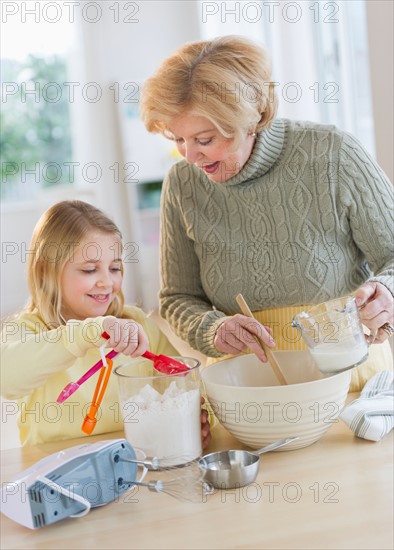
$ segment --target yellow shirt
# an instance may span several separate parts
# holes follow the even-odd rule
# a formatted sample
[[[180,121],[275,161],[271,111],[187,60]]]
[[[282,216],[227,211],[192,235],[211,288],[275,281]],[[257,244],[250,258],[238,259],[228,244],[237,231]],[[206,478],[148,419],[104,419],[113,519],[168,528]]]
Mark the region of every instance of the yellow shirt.
[[[82,321],[71,320],[64,326],[48,331],[38,313],[21,313],[16,319],[5,323],[2,333],[1,354],[1,393],[6,399],[17,400],[19,409],[18,422],[22,445],[34,445],[56,440],[62,440],[84,436],[81,427],[90,405],[98,377],[98,372],[89,379],[63,404],[58,404],[56,400],[61,391],[68,383],[77,381],[84,373],[100,359],[99,347],[105,342],[101,337],[104,317],[99,317]],[[118,393],[118,383],[116,377],[112,372],[98,415],[94,435],[123,429],[122,413]],[[149,338],[149,350],[156,354],[179,355],[176,350],[154,322],[139,308],[128,306],[125,310],[128,316],[142,326]],[[133,359],[121,354],[112,359],[115,367]]]

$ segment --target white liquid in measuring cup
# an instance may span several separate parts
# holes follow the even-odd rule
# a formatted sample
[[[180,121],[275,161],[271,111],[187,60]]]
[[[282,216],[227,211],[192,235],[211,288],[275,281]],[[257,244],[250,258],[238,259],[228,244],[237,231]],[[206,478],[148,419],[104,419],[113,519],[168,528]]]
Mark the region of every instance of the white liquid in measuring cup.
[[[199,389],[186,390],[177,387],[176,383],[172,382],[162,395],[148,384],[136,395],[123,404],[123,414],[126,437],[132,445],[142,449],[148,457],[164,458],[167,466],[185,463],[200,456],[202,451],[201,442],[201,430],[200,415],[201,407]]]
[[[366,342],[361,342],[355,343],[354,340],[345,341],[335,344],[326,343],[309,349],[309,350],[317,365],[320,371],[324,373],[329,373],[340,372],[359,363],[365,359],[368,354],[368,347]]]

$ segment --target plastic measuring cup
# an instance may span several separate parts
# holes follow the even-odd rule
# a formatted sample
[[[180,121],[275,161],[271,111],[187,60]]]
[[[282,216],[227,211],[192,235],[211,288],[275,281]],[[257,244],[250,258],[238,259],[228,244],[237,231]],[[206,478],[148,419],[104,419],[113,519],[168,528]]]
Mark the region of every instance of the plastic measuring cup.
[[[368,356],[368,348],[373,338],[372,333],[368,338],[364,333],[354,296],[346,296],[319,304],[294,316],[292,326],[299,330],[306,344],[320,371],[325,374],[335,374],[353,368],[366,360]]]
[[[157,371],[154,367],[152,361],[139,357],[115,368],[114,372],[118,380],[121,412],[123,419],[125,432],[127,440],[141,449],[148,456],[164,460],[168,466],[172,466],[187,463],[200,456],[202,451],[201,436],[201,403],[199,361],[193,358],[179,357],[173,358],[188,366],[186,371],[170,374],[164,374]]]

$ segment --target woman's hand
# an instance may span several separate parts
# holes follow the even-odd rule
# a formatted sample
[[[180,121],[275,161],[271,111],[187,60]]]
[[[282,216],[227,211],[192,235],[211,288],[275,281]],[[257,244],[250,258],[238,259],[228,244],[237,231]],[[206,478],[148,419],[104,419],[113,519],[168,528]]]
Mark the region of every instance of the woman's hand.
[[[393,327],[394,321],[394,299],[390,291],[383,285],[377,282],[367,282],[360,287],[355,293],[356,300],[356,304],[359,309],[361,321],[366,326],[372,331],[377,331],[376,337],[374,343],[381,343],[388,339],[392,333],[391,327]]]
[[[204,409],[201,409],[201,430],[202,446],[203,450],[207,448],[212,438],[210,430],[210,425],[208,419],[208,411]],[[205,401],[205,400],[202,396],[201,399],[201,405],[203,405]]]
[[[267,358],[263,350],[255,340],[253,336],[257,336],[262,340],[270,347],[274,347],[275,343],[270,333],[271,329],[262,325],[256,320],[240,314],[237,314],[226,319],[219,327],[215,335],[214,344],[218,351],[234,355],[242,353],[248,348],[263,362],[267,362]]]
[[[138,357],[148,349],[148,338],[143,328],[136,322],[130,319],[115,319],[112,317],[107,317],[103,323],[103,330],[109,335],[108,346],[120,353],[134,357]]]

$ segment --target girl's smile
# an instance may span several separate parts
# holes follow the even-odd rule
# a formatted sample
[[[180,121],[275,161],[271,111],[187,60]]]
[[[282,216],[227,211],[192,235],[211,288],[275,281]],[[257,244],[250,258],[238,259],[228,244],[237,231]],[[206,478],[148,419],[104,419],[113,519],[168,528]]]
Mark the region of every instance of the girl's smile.
[[[65,265],[61,279],[62,301],[62,315],[65,320],[74,319],[83,319],[105,315],[108,308],[121,288],[122,278],[122,261],[119,255],[121,248],[120,242],[116,235],[92,230],[74,251],[72,257]]]
[[[92,298],[97,301],[101,303],[106,302],[109,300],[110,296],[110,294],[106,294],[104,295],[88,295]]]

